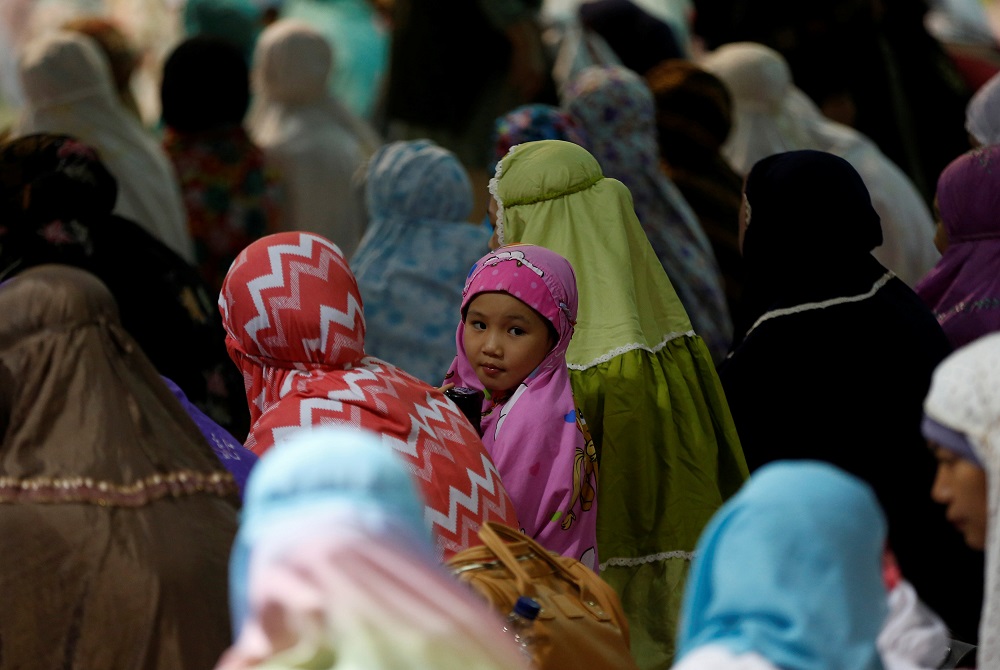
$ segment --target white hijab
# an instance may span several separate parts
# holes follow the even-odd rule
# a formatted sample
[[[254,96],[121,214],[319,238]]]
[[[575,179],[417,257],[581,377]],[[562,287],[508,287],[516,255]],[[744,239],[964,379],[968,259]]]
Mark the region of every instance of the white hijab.
[[[382,142],[374,130],[328,94],[327,81],[333,62],[332,48],[320,33],[304,22],[285,18],[274,23],[262,33],[256,45],[251,73],[254,102],[247,125],[252,137],[263,150],[269,162],[280,173],[288,206],[283,218],[287,229],[311,232],[333,240],[349,258],[360,243],[366,221],[359,170]]]
[[[962,433],[968,440],[986,472],[989,509],[985,547],[986,565],[983,609],[980,623],[977,658],[979,668],[1000,668],[1000,332],[984,336],[957,350],[940,364],[934,372],[930,389],[924,403],[925,414],[943,426]]]
[[[190,262],[194,262],[194,247],[187,228],[187,219],[179,183],[167,156],[151,134],[122,106],[115,91],[109,65],[106,58],[92,39],[79,33],[64,31],[53,31],[41,35],[26,44],[20,56],[19,69],[25,100],[21,116],[13,131],[15,137],[38,133],[59,133],[73,136],[96,149],[102,161],[118,182],[118,198],[114,213],[134,221]]]
[[[934,266],[941,256],[933,244],[934,222],[930,210],[908,176],[877,148],[872,141],[854,129],[826,118],[809,98],[793,84],[790,68],[780,53],[760,44],[741,42],[724,45],[699,60],[700,65],[721,79],[732,94],[734,111],[733,128],[721,151],[736,172],[746,175],[758,160],[777,153],[806,149],[821,150],[840,156],[852,164],[862,177],[871,195],[873,206],[880,216],[884,242],[872,254],[912,288]]]
[[[990,145],[1000,143],[1000,73],[997,73],[984,83],[971,98],[966,108],[966,131],[981,145]]]

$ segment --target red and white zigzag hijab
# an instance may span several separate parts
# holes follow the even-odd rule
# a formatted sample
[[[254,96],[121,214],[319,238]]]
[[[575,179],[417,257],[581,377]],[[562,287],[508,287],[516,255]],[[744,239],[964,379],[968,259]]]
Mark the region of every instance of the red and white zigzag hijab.
[[[253,424],[245,446],[260,455],[300,429],[327,424],[346,424],[376,432],[405,457],[426,501],[425,519],[431,526],[444,559],[467,546],[478,544],[477,530],[485,520],[519,528],[513,506],[478,435],[454,404],[436,389],[384,361],[364,355],[365,325],[360,294],[354,277],[341,251],[332,242],[314,234],[291,232],[266,236],[247,247],[235,260],[224,281],[219,304],[227,334],[226,343],[231,357],[243,373]]]

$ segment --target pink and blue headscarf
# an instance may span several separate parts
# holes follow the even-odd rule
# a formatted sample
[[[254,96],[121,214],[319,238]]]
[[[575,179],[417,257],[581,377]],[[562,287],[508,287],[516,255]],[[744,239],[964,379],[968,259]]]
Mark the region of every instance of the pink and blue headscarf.
[[[935,266],[915,287],[916,291],[931,308],[954,347],[960,347],[987,333],[1000,330],[1000,232],[1000,145],[991,145],[969,151],[951,162],[940,175],[937,187],[937,205],[941,222],[948,236],[948,246]]]
[[[482,422],[483,442],[491,456],[517,512],[523,531],[548,549],[579,559],[596,571],[597,457],[583,418],[579,416],[571,391],[566,355],[577,315],[578,297],[574,270],[567,260],[555,252],[533,245],[508,245],[481,258],[472,269],[463,292],[462,315],[476,296],[485,292],[505,292],[527,304],[551,324],[559,337],[554,347],[523,383],[508,398],[485,398]],[[484,389],[464,351],[464,320],[458,326],[456,340],[458,354],[445,381],[480,390]]]

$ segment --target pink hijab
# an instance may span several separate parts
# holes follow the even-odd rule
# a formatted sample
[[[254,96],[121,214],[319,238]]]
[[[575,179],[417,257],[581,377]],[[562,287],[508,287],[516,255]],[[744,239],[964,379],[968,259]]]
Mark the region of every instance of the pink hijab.
[[[538,367],[509,396],[484,400],[482,423],[483,442],[492,457],[521,522],[522,531],[552,551],[575,558],[597,571],[596,524],[597,457],[588,430],[574,403],[565,356],[576,322],[578,299],[574,270],[567,260],[553,251],[533,245],[508,245],[483,257],[473,266],[463,292],[462,315],[479,292],[503,291],[517,298],[547,319],[559,334],[557,343]],[[457,328],[457,355],[444,381],[461,386],[484,390],[464,350],[464,319]]]
[[[936,193],[940,219],[948,235],[948,246],[938,263],[915,287],[916,292],[932,310],[954,347],[960,347],[987,333],[1000,330],[1000,274],[996,271],[1000,264],[1000,221],[996,218],[1000,207],[1000,144],[971,150],[952,161],[939,176]]]

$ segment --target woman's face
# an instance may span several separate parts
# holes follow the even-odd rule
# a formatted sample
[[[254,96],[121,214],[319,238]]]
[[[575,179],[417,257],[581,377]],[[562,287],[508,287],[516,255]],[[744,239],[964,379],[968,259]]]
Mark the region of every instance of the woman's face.
[[[928,443],[938,461],[937,473],[931,492],[932,498],[937,502],[945,505],[947,518],[964,536],[966,544],[974,549],[983,550],[985,546],[988,513],[987,496],[987,483],[985,471],[972,462],[933,442]]]

